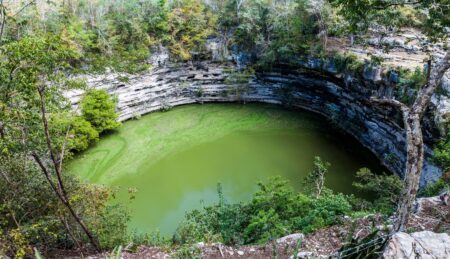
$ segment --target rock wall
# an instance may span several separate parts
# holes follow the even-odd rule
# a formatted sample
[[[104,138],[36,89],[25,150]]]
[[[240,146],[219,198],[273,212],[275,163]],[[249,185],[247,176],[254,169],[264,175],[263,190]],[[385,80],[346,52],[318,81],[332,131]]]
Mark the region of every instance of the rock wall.
[[[395,110],[377,107],[368,101],[373,94],[388,95],[390,91],[388,85],[376,81],[391,80],[381,78],[377,71],[366,71],[362,77],[355,77],[350,74],[337,74],[333,66],[312,60],[301,63],[295,67],[279,67],[269,72],[256,73],[247,85],[232,85],[225,83],[230,70],[235,70],[236,65],[230,62],[219,62],[207,61],[187,63],[172,63],[157,57],[153,69],[140,75],[132,75],[112,73],[85,77],[89,86],[104,89],[118,98],[118,110],[121,122],[150,112],[184,104],[210,102],[259,102],[270,103],[305,109],[325,116],[351,134],[363,145],[372,151],[389,170],[402,176],[405,159],[405,139],[402,132],[400,116]],[[422,186],[428,182],[436,180],[443,172],[426,160],[421,181]],[[74,91],[67,94],[75,106],[82,96],[82,91]],[[426,136],[431,132],[434,124],[430,123],[429,127],[424,130]],[[427,159],[432,155],[430,149],[426,148]]]

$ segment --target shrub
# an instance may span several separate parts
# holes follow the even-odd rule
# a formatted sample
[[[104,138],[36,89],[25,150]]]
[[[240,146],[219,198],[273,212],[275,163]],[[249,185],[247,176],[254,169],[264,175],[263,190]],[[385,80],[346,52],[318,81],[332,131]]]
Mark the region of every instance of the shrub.
[[[434,150],[434,154],[433,158],[436,163],[440,166],[446,170],[450,169],[450,124],[447,129],[447,132],[445,136],[442,140],[438,142]]]
[[[96,129],[94,129],[90,123],[81,117],[77,116],[72,120],[71,125],[71,129],[69,133],[70,136],[69,141],[69,149],[78,151],[82,151],[88,148],[90,144],[99,140],[99,134]]]
[[[394,175],[390,175],[382,174],[378,175],[373,173],[367,168],[362,168],[356,173],[357,180],[353,184],[353,186],[371,196],[375,198],[374,202],[373,200],[374,209],[381,211],[385,213],[392,213],[394,208],[404,184],[402,180],[398,176]]]
[[[75,249],[78,242],[82,245],[88,243],[86,236],[67,210],[56,197],[35,163],[30,162],[28,156],[15,154],[10,156],[4,155],[0,156],[0,169],[2,173],[0,180],[0,217],[0,250],[4,250],[6,255],[20,258],[24,256],[29,257],[33,252],[31,248],[35,247],[45,254],[52,252],[52,249]],[[113,195],[110,190],[82,183],[69,175],[65,175],[64,180],[67,191],[71,198],[70,203],[97,237],[102,247],[108,249],[124,243],[129,239],[127,231],[128,212],[119,206],[110,204]]]
[[[93,89],[88,91],[87,91],[84,97],[81,102],[81,110],[83,118],[87,121],[100,133],[117,128],[121,124],[117,121],[118,115],[115,111],[116,104],[109,94],[104,90],[97,90]]]
[[[334,54],[333,60],[337,68],[338,72],[347,72],[345,71],[357,72],[362,73],[365,63],[357,57],[355,54],[346,52],[342,54],[336,53]]]
[[[427,185],[419,194],[420,196],[429,197],[436,196],[440,194],[441,194],[442,191],[450,191],[450,186],[444,179],[440,179],[433,184],[431,184]]]
[[[352,207],[346,197],[342,194],[333,194],[330,190],[326,190],[321,197],[317,199],[312,203],[312,207],[304,217],[297,218],[294,222],[294,228],[300,230],[305,233],[308,233],[320,228],[337,223],[339,217],[351,212]]]
[[[410,73],[410,70],[401,70],[400,73],[399,84],[400,86],[404,86],[408,88],[417,90],[418,89],[422,87],[426,82],[426,73],[420,67],[416,67],[414,71]]]
[[[249,210],[256,212],[261,210],[268,211],[272,208],[283,219],[287,219],[296,216],[301,216],[306,215],[306,213],[311,207],[311,199],[305,195],[300,193],[296,193],[290,185],[288,181],[284,180],[280,177],[269,178],[268,183],[258,183],[259,190],[254,195],[249,205],[251,209]]]
[[[347,196],[340,193],[335,194],[330,190],[323,187],[328,163],[316,157],[314,172],[320,172],[320,184],[323,188],[319,196],[315,190],[317,186],[316,177],[309,177],[312,181],[306,181],[309,190],[314,190],[308,195],[294,190],[287,181],[279,177],[270,178],[267,182],[258,183],[258,189],[249,202],[230,204],[225,201],[220,184],[218,188],[219,202],[215,204],[187,213],[184,222],[179,226],[173,239],[175,243],[180,245],[193,244],[201,241],[206,242],[220,241],[226,244],[243,244],[264,243],[290,233],[297,232],[309,233],[318,229],[338,223],[344,215],[356,215],[355,210],[361,215],[367,214],[366,209],[372,206],[374,211],[380,210],[386,211],[391,209],[402,186],[401,180],[397,176],[375,175],[367,169],[362,169],[357,173],[358,181],[354,184],[357,188],[369,192],[375,192],[376,201],[370,202],[354,196]]]
[[[289,233],[289,229],[283,224],[279,216],[273,208],[267,211],[261,210],[257,214],[252,217],[249,223],[244,232],[246,243],[258,243],[262,244],[274,239],[285,234]]]
[[[219,203],[205,207],[201,210],[195,210],[187,214],[185,220],[179,227],[174,236],[175,244],[190,244],[202,241],[207,242],[220,241],[226,244],[241,244],[264,243],[295,231],[310,232],[322,227],[337,223],[340,217],[350,212],[352,207],[344,194],[334,194],[329,190],[325,189],[319,198],[311,197],[301,193],[295,192],[288,182],[280,178],[272,178],[266,183],[258,183],[259,189],[250,201],[245,203],[231,204],[226,203],[220,188],[218,188]]]

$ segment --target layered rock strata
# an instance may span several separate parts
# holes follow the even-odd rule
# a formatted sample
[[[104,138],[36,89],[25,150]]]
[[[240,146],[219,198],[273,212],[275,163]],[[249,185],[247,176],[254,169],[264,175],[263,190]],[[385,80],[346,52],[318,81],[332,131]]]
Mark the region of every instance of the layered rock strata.
[[[171,63],[159,57],[153,59],[154,67],[147,72],[137,75],[110,73],[94,76],[86,76],[88,86],[106,90],[118,99],[119,120],[124,121],[154,111],[167,109],[174,106],[193,103],[216,102],[257,102],[270,103],[305,109],[324,116],[353,136],[363,145],[372,151],[389,170],[402,176],[405,159],[405,139],[402,129],[400,115],[391,108],[379,107],[370,102],[370,96],[391,96],[393,89],[390,82],[393,78],[384,78],[376,69],[366,68],[360,77],[350,73],[338,73],[332,64],[321,62],[317,60],[299,61],[297,66],[279,66],[268,72],[259,72],[252,76],[247,84],[230,84],[226,77],[234,76],[231,71],[236,71],[236,65],[231,62],[218,62],[208,61],[185,63]],[[421,181],[422,186],[428,182],[436,180],[442,173],[440,169],[428,161],[432,151],[428,148]],[[437,130],[433,120],[428,120],[423,123],[426,142],[431,143]],[[67,94],[75,107],[82,96],[82,91],[72,91]]]

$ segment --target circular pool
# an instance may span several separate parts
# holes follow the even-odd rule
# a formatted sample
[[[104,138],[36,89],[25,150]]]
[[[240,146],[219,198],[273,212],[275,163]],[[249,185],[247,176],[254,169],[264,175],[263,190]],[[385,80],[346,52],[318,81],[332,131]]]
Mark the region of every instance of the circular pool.
[[[140,232],[150,232],[159,229],[163,235],[171,235],[184,216],[185,212],[217,201],[216,184],[221,183],[225,197],[230,202],[237,202],[249,199],[257,187],[256,183],[278,175],[289,180],[295,188],[301,189],[302,180],[312,168],[314,156],[318,156],[332,164],[326,178],[326,185],[337,192],[350,193],[354,192],[352,185],[355,172],[362,167],[369,167],[376,172],[383,169],[376,157],[349,136],[336,129],[322,117],[302,110],[286,110],[278,106],[263,104],[196,104],[177,107],[169,111],[152,113],[137,120],[127,121],[116,131],[102,137],[99,142],[86,151],[76,156],[67,166],[68,171],[89,182],[110,186],[118,189],[115,200],[127,206],[131,213],[130,229]],[[130,200],[130,191],[134,197]]]

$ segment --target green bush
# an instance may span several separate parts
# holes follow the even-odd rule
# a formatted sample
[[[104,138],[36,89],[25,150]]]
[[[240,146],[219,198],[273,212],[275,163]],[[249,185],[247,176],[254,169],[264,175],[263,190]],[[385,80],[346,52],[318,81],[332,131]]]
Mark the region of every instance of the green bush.
[[[219,203],[187,213],[185,220],[178,228],[174,237],[175,244],[191,244],[202,241],[207,242],[218,241],[228,244],[244,244],[263,243],[297,231],[307,233],[323,227],[338,223],[341,216],[351,213],[352,207],[347,196],[340,194],[334,194],[331,190],[324,189],[321,195],[317,198],[314,194],[310,196],[294,191],[287,181],[275,176],[265,183],[258,183],[259,189],[247,203],[229,204],[224,199],[220,186],[218,187]]]
[[[447,131],[445,137],[437,143],[434,150],[434,154],[433,158],[436,163],[440,166],[446,170],[450,169],[450,124],[447,128]]]
[[[53,136],[62,135],[62,138],[55,140],[56,148],[61,149],[64,144],[67,151],[82,151],[88,148],[90,144],[99,140],[99,134],[96,129],[93,128],[90,122],[86,121],[83,117],[79,116],[75,116],[70,113],[59,113],[57,114],[53,114],[50,118],[50,131]]]
[[[215,204],[187,213],[184,221],[179,226],[173,238],[174,242],[179,245],[192,244],[199,242],[221,242],[232,245],[237,244],[242,245],[246,244],[265,243],[287,234],[296,232],[309,233],[321,228],[339,223],[341,218],[346,215],[366,215],[369,211],[373,212],[392,213],[398,196],[403,186],[403,182],[396,175],[376,175],[366,168],[357,171],[357,180],[354,184],[356,188],[369,194],[370,200],[355,197],[333,192],[327,188],[323,187],[328,164],[320,159],[315,158],[313,174],[309,175],[304,183],[308,185],[306,190],[313,190],[305,194],[294,190],[288,182],[279,177],[270,178],[267,182],[258,183],[258,188],[250,201],[242,203],[232,204],[227,203],[223,195],[221,186],[218,187],[219,202]],[[321,191],[318,196],[317,186],[321,186]],[[321,184],[316,184],[318,179]]]
[[[442,191],[450,191],[450,184],[448,184],[444,179],[440,179],[433,184],[431,184],[427,185],[419,194],[419,196],[430,197],[439,195]]]
[[[338,223],[339,217],[347,214],[351,212],[352,207],[344,194],[333,194],[330,190],[326,190],[322,196],[314,201],[311,210],[307,213],[305,217],[297,218],[294,224],[294,228],[301,230],[305,233],[309,233],[315,230],[320,228]]]
[[[404,86],[408,88],[417,90],[424,86],[426,82],[426,74],[421,67],[416,67],[414,71],[406,70],[400,70],[400,74],[399,83],[400,86]]]
[[[246,243],[258,243],[263,244],[273,239],[284,235],[289,233],[289,228],[285,226],[279,216],[274,209],[269,209],[268,211],[262,210],[258,211],[258,214],[254,215],[251,219],[248,225],[245,229],[244,232]]]
[[[347,72],[345,71],[357,72],[361,73],[363,71],[365,63],[359,58],[355,54],[346,52],[342,54],[338,53],[334,53],[333,58],[333,60],[337,68],[338,72]]]
[[[380,211],[384,213],[392,213],[397,203],[398,198],[404,185],[403,181],[396,175],[376,174],[372,173],[368,168],[361,168],[356,174],[357,179],[352,185],[361,191],[366,193],[374,198],[373,205],[373,209],[376,211]]]
[[[99,140],[99,134],[97,130],[93,128],[91,124],[83,118],[78,116],[72,120],[71,125],[71,129],[69,133],[70,134],[69,143],[69,147],[71,150],[82,151],[88,148],[90,144]]]
[[[118,115],[115,111],[116,104],[109,94],[104,90],[99,90],[93,89],[88,91],[87,91],[84,97],[81,101],[81,112],[83,117],[86,121],[90,122],[93,127],[100,133],[107,131],[112,130],[121,125],[117,121]]]

